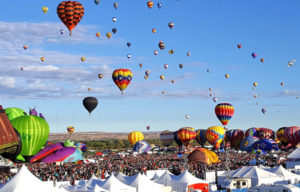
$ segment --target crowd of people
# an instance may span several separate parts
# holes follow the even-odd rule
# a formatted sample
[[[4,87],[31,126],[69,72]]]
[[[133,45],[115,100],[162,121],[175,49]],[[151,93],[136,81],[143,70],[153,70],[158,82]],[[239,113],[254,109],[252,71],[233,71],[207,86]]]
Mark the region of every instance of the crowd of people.
[[[26,163],[26,165],[31,172],[38,178],[43,181],[70,181],[72,185],[77,180],[85,180],[89,178],[93,175],[103,179],[109,175],[114,173],[115,174],[119,172],[130,176],[139,172],[146,175],[148,170],[168,169],[171,172],[175,174],[179,174],[187,168],[192,175],[205,180],[205,171],[222,170],[233,170],[249,164],[249,161],[255,159],[259,159],[266,163],[264,165],[272,166],[281,165],[285,166],[285,161],[281,159],[287,158],[288,152],[280,152],[275,155],[261,155],[246,153],[238,153],[235,151],[228,151],[225,153],[218,153],[219,158],[219,162],[209,165],[207,165],[201,162],[192,162],[188,163],[186,156],[178,157],[177,154],[172,152],[133,156],[133,155],[108,154],[101,156],[95,156],[92,158],[97,159],[97,163],[75,163],[53,164],[33,163],[35,164]],[[0,179],[0,183],[2,184],[8,181],[14,174],[6,170],[1,170]],[[22,166],[22,164],[17,164],[18,168]]]

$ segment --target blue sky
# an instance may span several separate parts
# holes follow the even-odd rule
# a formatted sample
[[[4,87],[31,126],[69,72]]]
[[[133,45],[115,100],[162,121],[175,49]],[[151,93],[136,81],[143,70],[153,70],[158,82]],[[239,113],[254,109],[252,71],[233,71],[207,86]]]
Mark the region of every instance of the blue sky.
[[[196,129],[205,129],[210,126],[221,125],[214,113],[214,106],[220,102],[230,102],[235,108],[235,113],[227,128],[245,130],[251,127],[267,127],[275,130],[282,126],[300,125],[300,99],[295,98],[300,95],[300,80],[298,63],[300,44],[300,15],[299,10],[300,2],[295,0],[284,1],[274,0],[247,0],[243,1],[233,0],[224,1],[208,0],[201,1],[197,0],[161,0],[162,8],[158,10],[156,0],[152,9],[148,8],[145,0],[118,0],[119,8],[115,11],[112,0],[103,0],[96,6],[93,0],[79,2],[85,7],[85,16],[73,31],[73,36],[69,36],[66,28],[57,17],[56,8],[61,1],[54,0],[48,1],[29,0],[25,1],[15,1],[3,0],[0,15],[0,68],[2,72],[0,78],[0,103],[5,107],[18,107],[26,110],[30,107],[36,107],[38,111],[43,113],[49,123],[51,132],[65,132],[68,125],[74,125],[77,131],[104,131],[127,132],[135,130],[146,131],[146,126],[150,125],[152,131],[175,130],[183,126],[190,126]],[[111,72],[117,68],[129,68],[133,73],[133,80],[122,95],[111,79]],[[99,104],[90,117],[82,104],[82,99],[87,96],[97,97]],[[109,41],[104,35],[114,27],[119,30]],[[166,45],[165,50],[160,51],[157,45],[161,39]],[[215,104],[209,94],[209,88],[213,88],[212,95],[219,99]],[[149,80],[144,80],[144,70],[150,70]],[[287,67],[288,61],[296,59],[294,67]],[[167,24],[172,21],[176,26],[170,30]],[[42,11],[44,5],[50,9],[45,15]],[[101,80],[96,77],[99,72],[105,74]],[[252,91],[252,82],[257,82],[258,86]],[[251,56],[252,51],[258,53],[255,60]],[[176,50],[172,56],[167,53],[170,49]],[[95,32],[101,32],[101,37],[96,39]],[[266,115],[260,111],[263,107],[267,109]],[[182,70],[178,67],[179,63],[185,64]],[[84,63],[79,58],[83,56],[87,59]],[[159,75],[166,75],[164,80],[159,79]],[[155,34],[151,33],[152,28],[158,29]],[[126,46],[127,41],[132,43],[131,48]],[[163,69],[164,64],[170,65],[167,70]],[[26,50],[22,49],[24,44],[30,47]],[[236,47],[239,43],[243,45],[240,50]],[[118,22],[112,22],[112,17],[116,17]],[[158,50],[158,56],[153,55],[154,50]],[[126,54],[132,54],[131,58],[127,60]],[[229,79],[225,79],[225,74],[230,74]],[[190,119],[185,119],[186,114],[190,115]],[[262,65],[260,61],[262,57],[265,61]],[[40,62],[42,56],[47,60]],[[143,67],[139,68],[139,63],[143,63]],[[24,66],[24,72],[18,69]],[[284,82],[285,86],[280,86],[280,82]],[[61,28],[66,33],[60,34]],[[190,51],[190,58],[185,54]],[[258,94],[257,100],[252,96]],[[163,96],[160,91],[166,91]],[[175,84],[170,83],[175,79]]]

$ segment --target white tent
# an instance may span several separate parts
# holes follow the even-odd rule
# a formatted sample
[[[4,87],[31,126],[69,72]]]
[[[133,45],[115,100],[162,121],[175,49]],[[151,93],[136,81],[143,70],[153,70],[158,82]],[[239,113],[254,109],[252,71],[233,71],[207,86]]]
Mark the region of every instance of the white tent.
[[[160,178],[159,177],[157,173],[155,173],[153,177],[150,179],[153,180]]]
[[[93,190],[95,192],[108,192],[108,191],[102,188],[97,184],[96,184]]]
[[[286,167],[289,168],[294,169],[296,165],[297,166],[300,166],[300,148],[295,149],[290,155],[288,155],[286,162]]]
[[[277,175],[268,171],[261,169],[256,166],[245,166],[232,172],[231,173],[229,177],[236,178],[251,178],[251,185],[254,186],[260,185],[263,184],[272,184],[281,180],[283,180]]]
[[[177,177],[175,176],[168,171],[166,170],[164,174],[160,177],[154,180],[153,181],[159,184],[168,185],[166,184],[174,178],[172,177]]]
[[[86,181],[86,185],[89,187],[93,187],[97,184],[100,184],[101,183],[101,179],[100,181],[95,175],[91,175],[93,176]]]
[[[195,188],[201,186],[199,187],[205,188],[208,192],[208,181],[203,180],[198,178],[194,176],[186,170],[181,174],[172,178],[167,184],[168,185],[172,187],[172,191],[184,192],[187,191],[188,188],[192,188],[197,189]],[[195,187],[192,187],[193,186]]]
[[[120,172],[114,176],[116,177],[116,178],[123,183],[127,184],[128,185],[133,182],[135,174],[134,176],[127,176],[124,174]]]
[[[46,183],[45,183],[36,177],[24,166],[23,166],[14,177],[3,186],[0,190],[0,192],[23,192],[27,191],[34,192],[65,192],[66,190],[53,187],[51,187]]]
[[[108,190],[110,192],[136,192],[136,188],[130,186],[125,184],[120,181],[112,174],[113,175],[109,176],[105,181],[101,182],[100,186],[106,190]]]
[[[299,175],[292,173],[288,171],[281,166],[277,166],[279,167],[271,168],[270,171],[271,172],[281,177],[282,177],[282,181],[280,182],[276,182],[276,184],[290,184],[299,183],[300,177]]]
[[[135,187],[137,190],[137,192],[154,192],[152,191],[158,192],[162,192],[164,186],[160,184],[154,182],[148,179],[146,176],[142,175],[140,173],[133,176],[132,175],[133,179],[132,182],[128,185]]]

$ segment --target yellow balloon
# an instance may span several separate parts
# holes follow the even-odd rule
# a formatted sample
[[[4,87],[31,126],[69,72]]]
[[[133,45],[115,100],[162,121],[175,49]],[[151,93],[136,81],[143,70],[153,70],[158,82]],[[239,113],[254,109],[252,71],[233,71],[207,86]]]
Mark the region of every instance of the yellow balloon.
[[[85,57],[81,57],[81,61],[84,62],[86,60]]]
[[[144,140],[144,136],[143,133],[142,133],[138,131],[134,131],[130,133],[129,133],[128,137],[128,141],[132,144],[133,147],[135,143],[141,140]]]
[[[255,87],[257,87],[258,83],[256,82],[254,82],[253,85]]]
[[[164,75],[160,75],[160,79],[162,80],[166,77]]]
[[[42,8],[43,13],[45,13],[45,15],[48,11],[48,7],[44,6]]]
[[[107,33],[106,34],[107,38],[110,39],[112,35],[113,34],[109,32]]]
[[[45,61],[45,57],[42,57],[40,58],[43,63]]]
[[[215,148],[219,148],[219,147],[223,140],[225,135],[226,130],[222,127],[218,126],[211,126],[213,127],[209,127],[206,132],[206,137],[209,143],[215,147]]]
[[[229,74],[225,74],[225,78],[228,79],[229,78]]]

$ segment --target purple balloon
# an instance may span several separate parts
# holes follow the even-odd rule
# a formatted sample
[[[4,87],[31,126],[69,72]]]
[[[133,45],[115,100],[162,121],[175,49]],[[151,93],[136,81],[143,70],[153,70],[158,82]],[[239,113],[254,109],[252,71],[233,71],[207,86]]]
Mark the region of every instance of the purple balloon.
[[[41,161],[44,163],[48,163],[59,162],[63,161],[72,154],[76,151],[76,148],[72,147],[65,147],[56,151],[52,154],[49,155]]]
[[[252,55],[253,58],[255,59],[257,57],[257,53],[253,52]]]
[[[44,119],[45,119],[45,118],[42,113],[39,113],[39,116]]]
[[[31,115],[38,116],[38,113],[35,109],[35,108],[31,109],[29,111],[30,116]]]
[[[31,158],[30,162],[32,163],[40,160],[44,158],[50,154],[58,150],[63,148],[62,144],[58,142],[59,143],[56,143],[45,148],[38,152],[35,156]]]

